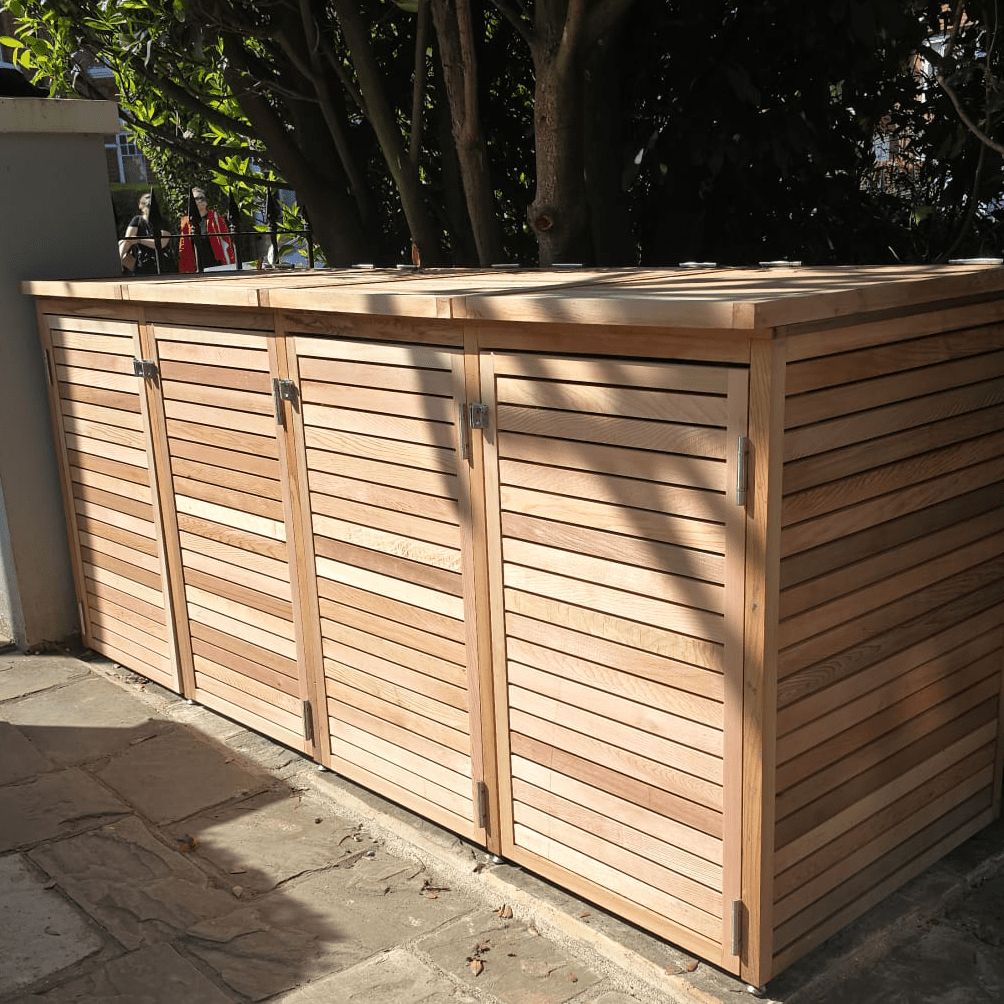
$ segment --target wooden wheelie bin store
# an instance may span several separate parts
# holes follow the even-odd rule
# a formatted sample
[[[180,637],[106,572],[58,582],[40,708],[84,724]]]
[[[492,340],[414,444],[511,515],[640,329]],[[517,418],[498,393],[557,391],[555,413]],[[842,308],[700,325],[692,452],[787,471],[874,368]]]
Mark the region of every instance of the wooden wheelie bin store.
[[[1001,806],[1004,517],[1004,268],[960,265],[910,268],[508,271],[354,270],[26,284],[38,305],[85,643],[153,680],[242,722],[759,986],[994,818]]]

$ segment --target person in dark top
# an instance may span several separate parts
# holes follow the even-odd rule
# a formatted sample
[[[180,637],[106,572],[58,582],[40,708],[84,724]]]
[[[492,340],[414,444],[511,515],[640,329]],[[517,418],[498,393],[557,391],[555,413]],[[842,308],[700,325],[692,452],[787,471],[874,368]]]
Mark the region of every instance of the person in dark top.
[[[209,207],[205,192],[202,188],[192,188],[193,200],[199,214],[199,220],[194,228],[188,215],[181,218],[181,236],[179,244],[179,267],[181,272],[196,272],[209,267],[234,263],[236,259],[232,240],[229,234],[229,227],[223,216]]]
[[[145,193],[140,197],[138,205],[140,212],[132,218],[125,232],[125,236],[119,243],[120,257],[124,271],[135,275],[157,274],[163,270],[163,257],[161,269],[158,268],[153,231],[150,222],[151,193]],[[170,243],[170,231],[161,230],[161,247],[166,250]]]

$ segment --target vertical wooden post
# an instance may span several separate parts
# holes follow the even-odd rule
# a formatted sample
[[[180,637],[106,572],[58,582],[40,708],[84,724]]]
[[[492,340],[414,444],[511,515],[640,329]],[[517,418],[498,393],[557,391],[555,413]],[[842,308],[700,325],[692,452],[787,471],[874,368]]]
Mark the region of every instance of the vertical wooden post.
[[[140,317],[138,338],[139,358],[155,362],[157,375],[155,380],[145,380],[140,393],[140,401],[149,439],[148,453],[154,515],[160,530],[160,556],[165,596],[165,611],[170,620],[169,632],[178,678],[178,692],[188,699],[195,699],[196,683],[179,531],[162,390],[160,384],[160,365],[153,325],[148,323],[144,312]]]
[[[748,499],[747,505],[743,725],[742,924],[740,957],[742,978],[758,987],[771,977],[773,948],[773,874],[777,679],[776,664],[780,546],[782,451],[786,343],[765,338],[751,343]]]
[[[738,973],[742,961],[737,955],[733,926],[732,903],[742,899],[742,875],[743,843],[741,839],[743,811],[743,741],[745,604],[747,506],[739,503],[738,491],[741,473],[740,436],[746,441],[749,423],[749,372],[745,369],[729,369],[728,388],[726,491],[723,504],[726,535],[725,552],[725,633],[724,652],[725,693],[723,713],[724,746],[723,751],[723,808],[724,852],[722,878],[723,918],[721,965],[729,972]]]
[[[330,730],[327,710],[312,520],[299,388],[299,372],[294,337],[287,334],[285,316],[276,315],[274,335],[268,338],[270,367],[280,380],[293,380],[297,388],[295,403],[290,402],[286,412],[287,421],[277,431],[284,511],[287,525],[294,625],[297,638],[299,684],[301,697],[311,703],[313,726],[313,739],[305,739],[305,751],[320,763],[330,767]]]
[[[55,441],[55,450],[60,476],[60,485],[75,589],[82,642],[91,647],[89,609],[85,575],[81,555],[81,546],[72,490],[72,479],[67,454],[66,441],[54,353],[49,322],[44,311],[45,302],[39,298],[36,304],[36,312],[46,374],[50,414]]]
[[[479,782],[483,782],[487,796],[484,838],[487,848],[494,853],[501,853],[495,726],[488,578],[488,551],[485,526],[486,510],[484,468],[485,458],[484,437],[494,437],[493,415],[489,427],[480,435],[470,430],[470,467],[460,461],[459,477],[465,590],[465,631],[468,656],[468,681],[472,768],[475,799]],[[461,406],[482,400],[480,376],[480,348],[476,331],[465,324],[463,354],[454,373],[454,392],[456,403]]]

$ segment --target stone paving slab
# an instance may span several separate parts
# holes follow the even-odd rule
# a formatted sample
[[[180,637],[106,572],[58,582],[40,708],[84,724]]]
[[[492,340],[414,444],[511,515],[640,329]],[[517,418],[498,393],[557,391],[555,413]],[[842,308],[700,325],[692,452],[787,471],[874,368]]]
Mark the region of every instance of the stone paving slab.
[[[366,960],[357,965],[277,998],[277,1004],[379,1004],[477,1004],[477,998],[456,985],[440,972],[404,950],[396,949]],[[638,1004],[628,1000],[625,1004]]]
[[[432,961],[470,986],[486,991],[511,1004],[561,1004],[581,994],[602,980],[581,961],[563,949],[555,941],[541,937],[535,929],[514,919],[504,919],[487,911],[469,915],[417,942],[416,947],[430,957]],[[480,972],[471,966],[472,961],[481,963]]]
[[[426,875],[422,866],[379,852],[374,856],[351,857],[323,872],[307,875],[259,898],[230,915],[201,923],[190,928],[185,947],[215,970],[230,987],[256,1001],[358,963],[375,952],[386,950],[436,929],[469,909],[459,897],[450,898],[447,893],[423,894]]]
[[[151,723],[145,734],[153,733],[151,738],[127,748],[114,758],[95,767],[94,773],[155,824],[171,823],[231,799],[243,798],[268,786],[272,781],[263,772],[247,770],[235,757],[222,755],[220,747],[199,740],[188,730],[163,721]]]
[[[55,766],[39,753],[27,738],[13,725],[5,721],[0,721],[0,786],[53,770]]]
[[[832,1004],[837,1000],[863,1004],[999,1004],[1004,998],[1004,950],[983,944],[946,924],[938,924],[925,931],[919,930],[916,938],[883,956],[881,965],[864,967],[840,981],[839,989],[830,984],[817,987],[806,993],[795,993],[792,998],[800,1004]]]
[[[297,875],[330,867],[346,857],[377,849],[377,842],[361,834],[359,825],[338,817],[318,799],[304,798],[301,794],[283,789],[264,793],[238,803],[224,806],[186,820],[168,831],[178,840],[193,838],[198,842],[194,853],[230,877],[231,881],[256,894],[264,893]]]
[[[229,912],[234,906],[233,894],[211,887],[208,877],[179,851],[171,851],[150,834],[134,816],[117,823],[36,849],[29,857],[58,882],[68,895],[130,951],[144,945],[173,939],[201,920]]]
[[[0,852],[78,833],[129,813],[129,807],[105,789],[84,771],[77,767],[38,776],[32,780],[0,788]]]
[[[98,951],[103,947],[102,937],[89,924],[85,916],[64,900],[58,892],[47,887],[46,880],[34,872],[22,856],[17,854],[0,857],[0,996],[13,992],[54,974]]]
[[[92,675],[62,687],[5,704],[3,710],[4,718],[19,728],[39,752],[60,765],[74,765],[108,756],[127,747],[131,741],[148,731],[150,717],[143,706],[115,684]]]
[[[259,1001],[355,963],[368,954],[367,950],[352,942],[347,931],[337,930],[323,914],[288,916],[281,925],[249,905],[223,917],[202,922],[189,929],[184,942],[184,948],[214,970],[229,987],[253,1001]]]
[[[145,947],[113,960],[95,972],[71,981],[63,986],[42,995],[25,998],[23,1004],[33,1001],[39,1004],[149,1004],[233,1004],[234,998],[217,987],[188,961],[168,945],[158,944]]]
[[[52,687],[60,686],[72,680],[91,676],[87,665],[75,657],[61,656],[27,657],[17,653],[0,657],[0,702],[42,691]]]

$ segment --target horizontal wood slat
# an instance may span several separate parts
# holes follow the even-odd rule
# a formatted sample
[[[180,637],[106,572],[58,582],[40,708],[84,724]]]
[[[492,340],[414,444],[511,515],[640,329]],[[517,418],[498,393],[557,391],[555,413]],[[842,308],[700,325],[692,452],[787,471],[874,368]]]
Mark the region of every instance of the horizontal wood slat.
[[[991,808],[1001,677],[1004,546],[1004,436],[1004,353],[998,327],[941,332],[884,345],[857,345],[844,354],[802,358],[788,367],[780,572],[774,914],[776,964],[781,966],[871,903],[899,876],[907,876],[960,838]]]
[[[465,537],[463,492],[457,454],[456,351],[431,346],[315,339],[297,335],[299,388],[321,626],[332,765],[350,777],[404,799],[405,804],[466,833],[475,828],[472,749],[465,598]]]

